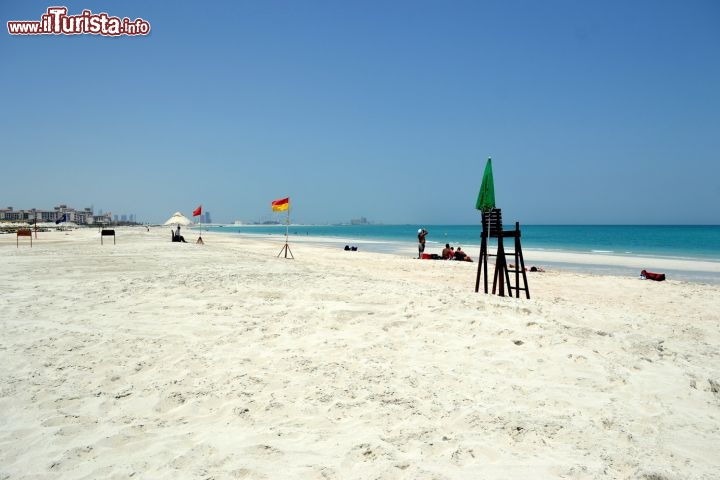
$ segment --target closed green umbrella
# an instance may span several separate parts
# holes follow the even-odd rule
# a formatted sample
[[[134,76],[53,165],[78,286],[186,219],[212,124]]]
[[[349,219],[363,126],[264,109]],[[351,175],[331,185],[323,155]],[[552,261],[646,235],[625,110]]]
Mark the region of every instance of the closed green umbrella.
[[[488,158],[484,171],[480,189],[476,203],[476,209],[486,213],[495,208],[495,200],[494,185],[492,169],[492,163],[491,158]]]
[[[476,209],[486,214],[488,222],[487,229],[487,237],[482,236],[481,249],[481,253],[478,265],[478,271],[476,279],[476,284],[475,291],[478,292],[482,266],[484,265],[486,273],[485,280],[485,291],[487,294],[487,256],[482,255],[486,252],[487,244],[487,240],[490,235],[490,213],[495,207],[495,202],[494,183],[492,169],[492,163],[491,158],[488,158],[484,171],[479,192],[476,203]]]
[[[484,171],[480,189],[476,203],[476,209],[477,209],[487,214],[488,224],[488,235],[489,237],[490,221],[490,213],[495,207],[495,202],[494,183],[492,169],[492,162],[491,158],[488,158]]]

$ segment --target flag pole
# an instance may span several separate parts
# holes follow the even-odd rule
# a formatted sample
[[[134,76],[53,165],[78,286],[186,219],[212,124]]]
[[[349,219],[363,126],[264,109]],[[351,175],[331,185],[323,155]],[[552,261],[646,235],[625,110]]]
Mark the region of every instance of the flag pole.
[[[289,236],[289,232],[290,210],[290,203],[288,198],[287,205],[286,230],[286,239],[285,243],[283,247],[276,257],[279,257],[284,251],[284,258],[288,259],[288,253],[290,256],[290,258],[295,259],[289,247],[289,242],[288,244]]]
[[[199,224],[200,228],[200,232],[198,240],[197,239],[196,244],[204,244],[204,242],[202,239],[202,206],[201,204],[198,208],[201,210],[197,213],[199,213],[200,219]],[[199,210],[197,209],[192,213],[194,213]]]

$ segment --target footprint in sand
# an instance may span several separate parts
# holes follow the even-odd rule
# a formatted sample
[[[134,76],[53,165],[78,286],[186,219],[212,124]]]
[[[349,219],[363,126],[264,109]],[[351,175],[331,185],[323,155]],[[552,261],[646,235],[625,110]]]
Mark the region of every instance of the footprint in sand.
[[[251,455],[259,455],[263,456],[272,457],[283,456],[284,454],[282,451],[270,445],[264,444],[256,444],[258,445],[253,445],[246,448],[244,451]]]
[[[171,392],[167,395],[163,397],[157,405],[154,410],[160,413],[165,413],[176,408],[185,404],[186,400],[182,393],[177,391],[175,392]]]

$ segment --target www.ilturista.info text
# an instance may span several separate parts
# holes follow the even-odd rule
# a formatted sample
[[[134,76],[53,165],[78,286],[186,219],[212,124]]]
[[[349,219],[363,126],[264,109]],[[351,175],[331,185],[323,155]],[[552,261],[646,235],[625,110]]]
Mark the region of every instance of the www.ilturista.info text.
[[[138,35],[146,35],[151,31],[150,23],[140,18],[133,21],[127,18],[120,19],[119,17],[110,16],[106,13],[94,14],[89,10],[84,10],[80,15],[67,15],[67,7],[50,7],[41,17],[41,21],[7,21],[8,32],[13,35],[41,35],[46,34],[65,35],[88,34],[114,36],[127,35],[131,36]]]

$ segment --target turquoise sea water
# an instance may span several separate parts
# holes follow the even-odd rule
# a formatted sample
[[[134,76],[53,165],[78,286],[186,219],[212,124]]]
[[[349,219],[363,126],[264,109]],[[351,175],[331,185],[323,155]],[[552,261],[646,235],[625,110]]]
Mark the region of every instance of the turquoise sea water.
[[[720,261],[720,226],[594,226],[590,225],[576,226],[557,226],[521,225],[523,248],[587,253],[600,252],[692,259],[712,259]],[[346,238],[379,242],[416,244],[417,225],[289,225],[289,235]],[[470,247],[479,244],[480,225],[421,225],[430,232],[427,238],[429,244],[443,245],[448,243]],[[229,226],[208,228],[213,231],[233,233],[260,234],[285,234],[285,226]],[[513,229],[513,225],[507,225],[504,229]]]
[[[580,253],[604,253],[637,257],[647,257],[720,262],[720,225],[696,226],[688,225],[674,226],[640,225],[636,226],[616,225],[521,225],[523,250],[541,250]],[[366,251],[393,252],[415,247],[417,240],[417,229],[423,227],[429,230],[427,251],[438,252],[446,242],[470,252],[479,251],[479,235],[482,228],[478,225],[289,225],[289,236],[328,237],[348,239]],[[221,227],[204,227],[210,230],[232,234],[262,234],[285,235],[285,226],[239,226],[230,225]],[[720,282],[716,275],[704,274],[696,279]],[[512,229],[515,225],[506,225],[505,229]]]

